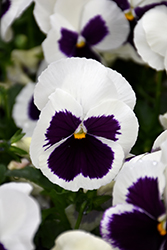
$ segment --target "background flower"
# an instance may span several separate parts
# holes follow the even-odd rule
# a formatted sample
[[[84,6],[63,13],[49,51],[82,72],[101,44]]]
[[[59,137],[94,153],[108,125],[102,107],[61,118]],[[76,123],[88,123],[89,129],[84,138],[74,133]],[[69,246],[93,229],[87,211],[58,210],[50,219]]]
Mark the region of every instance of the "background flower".
[[[64,57],[81,57],[92,58],[100,61],[101,60],[99,52],[106,51],[112,49],[118,48],[126,41],[129,31],[129,24],[120,8],[112,1],[104,0],[89,0],[83,6],[83,2],[77,3],[77,12],[73,10],[70,11],[70,14],[65,11],[62,11],[63,7],[60,10],[58,0],[55,5],[55,13],[50,17],[51,25],[52,27],[48,33],[46,38],[42,44],[45,58],[48,63],[49,63]],[[67,6],[64,0],[64,10]]]
[[[140,160],[135,163],[131,163],[129,162],[125,164],[117,178],[113,193],[113,205],[116,205],[106,210],[106,211],[101,222],[101,234],[103,239],[110,243],[113,247],[126,250],[133,249],[161,249],[162,245],[166,243],[166,209],[162,201],[162,196],[165,185],[165,179],[163,173],[164,169],[164,165],[154,161]]]
[[[68,247],[69,250],[80,250],[84,249],[91,250],[95,250],[101,249],[108,250],[112,250],[112,248],[109,244],[104,241],[99,237],[93,235],[89,233],[79,230],[76,230],[72,231],[68,231],[62,234],[56,239],[55,243],[56,243],[55,247],[52,248],[52,250],[64,250]]]
[[[28,195],[32,189],[31,185],[27,183],[11,183],[13,182],[7,184],[1,185],[0,190],[0,201],[1,209],[0,218],[1,222],[0,229],[0,241],[2,249],[15,250],[22,249],[27,250],[34,249],[33,239],[36,232],[40,223],[41,219],[39,207],[36,201]]]

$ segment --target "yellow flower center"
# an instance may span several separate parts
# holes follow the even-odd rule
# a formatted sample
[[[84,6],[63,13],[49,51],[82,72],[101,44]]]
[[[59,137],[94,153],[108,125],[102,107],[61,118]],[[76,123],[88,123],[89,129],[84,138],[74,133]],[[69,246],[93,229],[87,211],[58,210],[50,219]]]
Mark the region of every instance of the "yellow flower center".
[[[86,133],[82,132],[84,133],[74,133],[74,138],[77,139],[82,139],[86,137]]]
[[[79,35],[77,41],[76,46],[77,48],[81,48],[85,46],[86,44],[85,38],[81,35]]]
[[[125,17],[130,21],[132,21],[134,18],[134,14],[133,16],[132,10],[129,10],[129,11],[125,13]]]
[[[87,130],[86,129],[83,123],[81,123],[75,131],[74,134],[74,138],[77,139],[82,139],[86,137]]]
[[[81,41],[77,43],[76,46],[77,48],[81,48],[85,46],[85,41]]]
[[[160,235],[164,236],[165,235],[167,234],[166,227],[166,221],[163,220],[162,222],[158,223],[157,228],[158,232],[159,230]]]

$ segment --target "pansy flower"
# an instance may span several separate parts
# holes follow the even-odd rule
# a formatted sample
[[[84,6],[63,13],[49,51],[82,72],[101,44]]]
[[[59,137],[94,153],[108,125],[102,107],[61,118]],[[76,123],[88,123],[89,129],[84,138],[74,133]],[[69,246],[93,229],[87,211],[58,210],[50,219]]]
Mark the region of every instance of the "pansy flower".
[[[160,0],[146,0],[142,1],[138,0],[112,0],[117,3],[117,5],[121,8],[125,15],[125,16],[129,22],[130,28],[129,36],[128,37],[127,42],[131,44],[131,46],[135,48],[134,43],[134,29],[139,19],[143,16],[145,12],[154,7],[160,4],[161,4],[162,1]]]
[[[167,17],[167,2],[163,2],[162,4],[151,9],[146,12],[138,22],[135,28],[134,33],[134,42],[136,47],[139,54],[146,63],[151,67],[157,70],[162,70],[167,69],[167,45],[166,47],[167,41],[166,29]]]
[[[51,27],[52,27],[48,33],[46,38],[42,44],[45,58],[48,63],[52,62],[55,60],[65,57],[81,57],[92,58],[101,61],[100,52],[101,52],[120,47],[126,40],[129,32],[129,24],[125,17],[123,12],[114,2],[106,0],[91,0],[86,2],[84,6],[78,3],[76,10],[72,4],[68,13],[61,8],[58,0],[55,5],[55,12],[50,18],[51,23]],[[64,2],[64,8],[68,9]]]
[[[0,215],[0,250],[17,250],[21,249],[28,250],[33,250],[34,246],[33,239],[41,221],[40,209],[38,203],[29,195],[32,190],[31,184],[25,183],[18,183],[10,182],[12,183],[7,183],[0,186],[0,208],[1,206]]]
[[[26,136],[31,137],[34,129],[39,118],[40,112],[34,103],[34,98],[33,96],[35,85],[34,83],[30,82],[23,88],[17,96],[15,102],[12,113],[12,115],[17,126],[23,129],[23,132],[26,133]]]
[[[27,7],[31,4],[33,0],[2,0],[0,12],[0,36],[3,40],[7,41],[11,40],[12,36],[12,33],[11,26],[15,19],[19,17]]]
[[[36,105],[41,109],[41,114],[33,134],[30,149],[30,154],[33,164],[43,172],[52,182],[57,184],[66,189],[76,191],[80,188],[91,189],[95,189],[110,182],[115,176],[121,167],[124,157],[130,150],[136,139],[138,131],[138,125],[137,120],[132,110],[129,106],[133,106],[134,98],[132,89],[121,75],[114,71],[93,60],[74,58],[68,58],[52,63],[41,75],[37,84],[34,97]]]
[[[163,201],[163,193],[165,185],[164,169],[165,169],[164,165],[160,162],[149,160],[141,160],[141,159],[135,162],[131,161],[125,164],[117,177],[113,192],[113,206],[105,211],[100,227],[102,238],[111,244],[114,248],[123,250],[144,249],[142,250],[150,249],[155,250],[166,249],[167,245],[166,216],[166,209]]]
[[[55,246],[50,250],[66,250],[64,249],[73,250],[86,250],[84,249],[91,250],[95,250],[93,249],[99,250],[103,249],[104,250],[110,250],[114,249],[109,244],[99,237],[85,231],[79,230],[72,230],[63,233],[59,235],[55,241]]]

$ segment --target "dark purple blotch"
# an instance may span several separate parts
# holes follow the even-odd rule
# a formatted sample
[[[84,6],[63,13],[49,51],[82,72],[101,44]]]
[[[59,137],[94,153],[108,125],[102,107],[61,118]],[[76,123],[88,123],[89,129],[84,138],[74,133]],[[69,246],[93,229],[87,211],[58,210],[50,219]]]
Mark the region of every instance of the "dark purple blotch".
[[[32,96],[29,102],[28,107],[28,115],[31,120],[35,121],[39,119],[40,112],[34,103],[34,97]]]
[[[0,3],[0,17],[1,19],[3,15],[6,14],[6,13],[9,9],[11,5],[11,1],[10,0],[6,0]]]
[[[105,22],[100,15],[98,15],[89,20],[89,21],[85,26],[81,32],[80,34],[74,31],[69,30],[65,28],[61,28],[61,37],[58,41],[60,51],[68,57],[81,57],[92,58],[96,60],[100,61],[100,59],[99,55],[92,50],[92,47],[100,42],[107,36],[109,32]],[[85,39],[85,45],[81,47],[77,47],[77,43],[79,35],[80,35]]]
[[[158,231],[157,228],[157,221],[152,218],[148,216],[148,214],[143,211],[143,212],[136,207],[131,211],[125,211],[121,213],[115,214],[111,214],[107,224],[107,228],[108,232],[106,236],[101,233],[103,238],[107,241],[112,241],[113,247],[117,247],[121,250],[149,250],[147,249],[154,250],[160,250],[160,247],[164,240],[165,240],[166,236],[161,236]]]
[[[52,146],[63,139],[65,139],[65,141],[55,148],[48,158],[48,166],[54,174],[67,181],[71,181],[78,175],[81,173],[84,177],[95,178],[101,178],[107,174],[112,167],[114,159],[114,153],[110,147],[96,138],[98,136],[116,141],[117,140],[116,135],[119,134],[120,126],[118,122],[113,115],[109,116],[93,117],[88,118],[84,123],[87,129],[86,138],[80,139],[75,139],[73,134],[78,127],[82,123],[81,119],[75,116],[69,111],[66,110],[64,111],[55,112],[55,114],[52,118],[48,127],[45,135],[46,139],[45,150]]]
[[[87,134],[85,139],[74,139],[74,135],[69,138],[52,152],[48,159],[48,166],[54,174],[55,174],[60,178],[66,181],[71,181],[77,176],[81,173],[85,177],[89,177],[90,179],[95,178],[101,178],[105,176],[109,171],[112,167],[112,165],[114,158],[114,153],[111,148],[94,137]]]
[[[0,244],[0,250],[7,250],[1,242]]]
[[[127,199],[126,197],[126,202],[130,203],[141,208],[147,212],[156,219],[161,215],[165,213],[165,208],[160,198],[160,195],[158,185],[158,178],[153,178],[145,176],[146,177],[140,178],[133,184],[133,185],[128,188]]]

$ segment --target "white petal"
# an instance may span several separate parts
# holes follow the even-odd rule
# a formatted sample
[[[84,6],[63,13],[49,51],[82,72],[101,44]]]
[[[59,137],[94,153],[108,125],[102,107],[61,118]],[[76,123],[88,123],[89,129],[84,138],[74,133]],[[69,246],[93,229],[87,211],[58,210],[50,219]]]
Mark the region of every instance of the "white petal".
[[[53,11],[56,0],[35,0],[35,5],[33,13],[36,20],[42,32],[47,33],[50,29],[51,27],[49,18],[52,13],[53,15]]]
[[[6,40],[4,41],[9,41],[11,38],[11,31],[9,29],[14,20],[20,16],[23,12],[32,2],[32,0],[14,0],[9,2],[11,2],[11,5],[8,11],[2,16],[0,24],[0,31],[2,39]],[[9,31],[10,33],[9,35]]]
[[[57,0],[54,9],[54,13],[57,13],[61,15],[67,20],[68,20],[73,27],[77,30],[78,30],[80,22],[80,20],[82,16],[83,6],[90,0]]]
[[[41,75],[38,80],[35,90],[35,102],[39,109],[43,108],[48,100],[48,96],[57,88],[61,88],[71,94],[83,107],[85,113],[92,107],[98,104],[104,100],[112,98],[117,98],[118,94],[116,88],[114,84],[112,84],[111,80],[108,76],[108,69],[100,63],[96,61],[91,59],[79,58],[68,58],[64,59],[51,63],[45,71]]]
[[[153,150],[155,150],[161,147],[161,144],[166,141],[167,141],[167,130],[164,131],[158,136],[154,142],[152,149]]]
[[[163,70],[164,68],[164,57],[156,53],[152,50],[151,49],[146,39],[146,35],[144,31],[143,22],[143,18],[141,18],[138,22],[134,30],[134,42],[136,47],[139,54],[146,63],[147,63],[153,68],[157,70]]]
[[[77,117],[82,117],[83,113],[82,112],[82,108],[71,95],[59,89],[57,89],[53,94],[49,96],[49,100],[50,99],[46,105],[41,112],[39,121],[38,122],[33,134],[31,143],[30,148],[30,156],[33,163],[35,167],[39,168],[40,167],[38,161],[39,156],[44,150],[43,145],[47,142],[45,141],[46,137],[45,136],[46,130],[49,126],[51,120],[55,113],[55,112],[68,110]]]
[[[118,141],[117,141],[122,147],[125,153],[125,157],[127,155],[134,144],[137,138],[138,132],[138,122],[136,117],[133,111],[127,105],[122,102],[118,100],[109,100],[102,103],[94,108],[90,109],[84,119],[85,120],[90,117],[95,116],[101,116],[106,115],[106,116],[110,115],[114,115],[114,120],[115,118],[118,122],[121,128],[119,131],[122,134],[118,135],[117,134]]]
[[[40,221],[40,214],[39,207],[35,200],[17,189],[7,188],[0,188],[0,218],[1,222],[0,227],[0,241],[4,244],[5,248],[15,250],[21,249],[25,250],[29,250],[34,248],[33,243],[33,238],[36,231],[39,225]]]
[[[143,18],[143,26],[146,36],[147,41],[152,50],[160,55],[164,57],[165,53],[166,55],[167,48],[166,43],[167,45],[167,32],[166,34],[167,26],[167,7],[163,5],[161,6],[157,6],[157,7],[150,10],[146,13],[145,14]]]
[[[129,24],[123,12],[117,5],[115,2],[106,0],[100,1],[102,0],[93,0],[86,4],[84,9],[82,18],[81,29],[82,29],[89,20],[97,15],[100,15],[106,23],[107,28],[108,26],[109,34],[100,43],[94,46],[96,49],[101,50],[103,51],[117,48],[123,44],[126,40],[129,33]]]
[[[10,189],[15,190],[21,192],[22,192],[28,195],[29,194],[30,194],[33,188],[29,183],[25,183],[17,182],[19,183],[15,182],[12,182],[4,184],[0,187],[0,189],[4,190],[8,189],[12,190]]]
[[[118,99],[124,102],[125,103],[132,109],[134,108],[136,102],[136,98],[135,93],[132,88],[131,86],[121,74],[116,71],[113,71],[113,70],[109,68],[108,71],[108,75],[112,82],[114,83],[118,93]]]
[[[135,162],[131,161],[125,163],[117,177],[114,187],[113,192],[113,205],[121,203],[125,203],[126,197],[127,192],[128,194],[128,188],[140,178],[145,177],[149,177],[158,178],[159,190],[161,194],[162,195],[165,185],[165,180],[163,172],[164,172],[164,166],[160,163],[154,161],[148,160],[139,160]]]
[[[96,250],[102,250],[100,249],[107,250],[112,250],[112,249],[111,245],[106,242],[99,237],[96,236],[87,232],[86,232],[79,230],[71,230],[73,231],[69,231],[65,232],[58,236],[58,237],[55,242],[55,246],[51,249],[54,250],[67,250],[65,249],[72,250]]]

